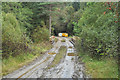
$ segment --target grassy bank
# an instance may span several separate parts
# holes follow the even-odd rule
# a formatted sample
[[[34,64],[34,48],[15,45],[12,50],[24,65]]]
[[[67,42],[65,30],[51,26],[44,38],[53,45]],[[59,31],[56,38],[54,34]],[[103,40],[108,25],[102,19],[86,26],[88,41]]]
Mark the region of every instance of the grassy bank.
[[[67,50],[65,46],[61,46],[59,50],[59,53],[57,53],[53,61],[49,67],[47,68],[49,69],[56,66],[58,63],[59,65],[59,63],[66,53],[66,49]]]
[[[30,45],[31,50],[32,48],[31,54],[30,52],[26,53],[23,53],[15,57],[10,56],[8,59],[3,59],[2,62],[2,75],[7,75],[9,73],[13,72],[13,71],[18,69],[23,66],[28,64],[33,61],[36,57],[41,56],[48,50],[52,47],[50,43],[48,42],[43,42],[45,43],[34,44]]]
[[[78,55],[82,57],[81,59],[83,60],[81,61],[85,63],[86,71],[86,73],[92,76],[92,78],[118,78],[118,66],[115,59],[111,58],[106,58],[99,61],[97,60],[92,59],[89,55],[85,54],[84,55],[82,54]]]

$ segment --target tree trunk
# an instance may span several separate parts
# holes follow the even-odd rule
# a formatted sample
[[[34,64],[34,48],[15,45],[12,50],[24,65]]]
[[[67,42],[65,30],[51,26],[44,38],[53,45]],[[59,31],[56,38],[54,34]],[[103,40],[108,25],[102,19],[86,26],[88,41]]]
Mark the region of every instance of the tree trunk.
[[[49,36],[51,36],[51,14],[49,17]]]
[[[50,10],[49,21],[49,36],[51,36],[51,4],[50,6]]]

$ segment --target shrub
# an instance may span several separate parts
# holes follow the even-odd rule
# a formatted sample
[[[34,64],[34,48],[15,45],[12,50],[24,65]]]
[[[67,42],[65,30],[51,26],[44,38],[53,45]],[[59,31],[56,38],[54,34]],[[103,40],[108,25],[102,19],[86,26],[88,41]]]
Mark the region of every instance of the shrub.
[[[3,58],[6,57],[11,56],[9,55],[15,56],[17,54],[21,53],[21,52],[26,50],[27,49],[27,45],[25,44],[29,41],[28,40],[23,34],[23,33],[20,28],[20,25],[17,20],[13,13],[7,13],[7,14],[3,12],[3,16],[2,31],[2,44],[3,56],[2,54]]]
[[[39,27],[36,27],[33,31],[32,35],[31,35],[34,42],[37,43],[44,41],[48,41],[49,39],[49,32],[47,28],[41,27],[37,26]]]
[[[83,39],[83,42],[79,41],[80,43],[79,42],[80,46],[82,42],[84,48],[82,49],[84,49],[85,47],[86,51],[90,51],[90,54],[91,52],[93,56],[99,57],[104,55],[105,56],[107,55],[112,56],[110,55],[115,56],[117,55],[117,44],[118,40],[117,40],[118,38],[117,33],[118,35],[117,30],[117,23],[113,22],[117,19],[115,17],[114,19],[115,13],[113,8],[113,12],[109,10],[105,15],[103,13],[107,7],[104,6],[104,3],[93,3],[95,4],[91,4],[91,6],[86,8],[85,11],[84,10],[82,16],[79,20],[77,25],[77,23],[74,23],[75,27],[74,28],[75,33],[76,31],[76,35],[80,36],[81,39]]]

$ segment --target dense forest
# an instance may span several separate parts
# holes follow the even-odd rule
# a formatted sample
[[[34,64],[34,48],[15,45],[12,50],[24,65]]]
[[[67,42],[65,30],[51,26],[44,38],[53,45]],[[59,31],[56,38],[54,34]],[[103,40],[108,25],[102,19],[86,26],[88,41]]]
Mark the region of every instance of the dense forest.
[[[7,60],[11,57],[16,57],[20,55],[24,55],[31,56],[29,57],[33,58],[33,56],[38,55],[41,51],[41,53],[51,48],[51,44],[49,42],[49,37],[52,35],[57,36],[59,32],[64,32],[69,34],[69,36],[77,36],[76,44],[75,46],[79,55],[81,53],[90,55],[93,59],[102,60],[103,58],[103,60],[107,57],[113,57],[117,60],[118,52],[118,20],[119,16],[118,9],[118,3],[114,2],[99,2],[101,3],[93,2],[74,2],[70,3],[64,2],[61,3],[49,2],[4,2],[2,4],[2,55],[4,64],[3,67],[8,64]],[[39,50],[36,46],[40,46]],[[41,47],[42,46],[44,46],[45,50]],[[7,72],[5,74],[9,72],[5,70],[3,71]],[[50,45],[48,46],[46,48],[46,45]]]

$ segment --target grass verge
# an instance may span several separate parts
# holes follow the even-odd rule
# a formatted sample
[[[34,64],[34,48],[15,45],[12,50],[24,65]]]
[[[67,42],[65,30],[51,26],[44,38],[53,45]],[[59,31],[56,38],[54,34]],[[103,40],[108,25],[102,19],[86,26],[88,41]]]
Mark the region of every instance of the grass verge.
[[[50,65],[50,67],[49,65],[47,69],[49,69],[56,66],[61,60],[64,56],[65,53],[66,55],[67,48],[65,46],[61,46],[59,50],[59,53],[57,53],[53,61]]]
[[[30,52],[24,53],[20,53],[22,54],[18,55],[15,57],[10,56],[8,59],[3,59],[2,62],[2,74],[3,76],[8,74],[18,69],[23,66],[28,64],[33,61],[36,57],[41,56],[43,55],[41,54],[43,54],[53,46],[48,42],[43,42],[45,43],[33,44],[28,46],[32,49],[30,50],[32,50],[30,54]]]
[[[19,56],[13,57],[12,56],[7,59],[3,59],[2,61],[3,63],[2,68],[3,66],[2,71],[2,75],[6,75],[6,74],[10,73],[15,70],[18,69],[24,65],[28,64],[30,62],[35,59],[36,55],[35,57],[32,53],[27,53],[25,54],[20,54]]]
[[[86,73],[91,75],[93,79],[94,78],[118,78],[118,66],[115,59],[113,58],[106,58],[99,61],[97,60],[92,59],[89,55],[85,54],[86,55],[82,55],[80,54],[83,63],[84,62],[85,63],[86,71]]]

